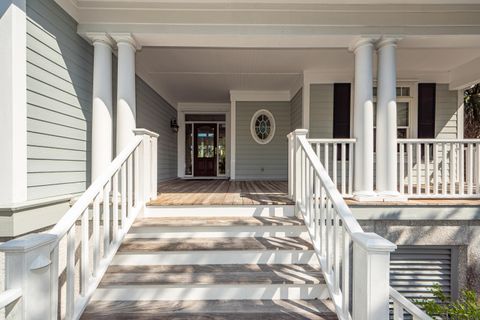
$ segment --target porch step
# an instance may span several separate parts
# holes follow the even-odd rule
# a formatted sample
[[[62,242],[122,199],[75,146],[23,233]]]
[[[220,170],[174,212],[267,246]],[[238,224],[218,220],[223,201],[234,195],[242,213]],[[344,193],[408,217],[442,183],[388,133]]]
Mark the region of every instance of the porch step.
[[[319,300],[212,300],[206,301],[201,300],[197,301],[94,301],[86,309],[81,319],[87,320],[94,319],[130,319],[134,320],[141,319],[163,319],[170,320],[174,319],[217,320],[228,320],[232,319],[241,320],[261,319],[266,320],[273,319],[277,320],[298,319],[327,320],[337,319],[329,304]]]
[[[145,208],[144,217],[193,217],[197,218],[202,217],[279,217],[290,217],[294,216],[294,205],[209,205],[180,205],[176,206],[172,205],[166,206],[159,206],[154,204],[150,204]]]
[[[170,218],[148,217],[138,219],[134,224],[126,238],[141,238],[160,239],[183,238],[211,238],[234,237],[308,237],[307,229],[301,221],[295,217],[204,217],[196,218],[186,217]]]

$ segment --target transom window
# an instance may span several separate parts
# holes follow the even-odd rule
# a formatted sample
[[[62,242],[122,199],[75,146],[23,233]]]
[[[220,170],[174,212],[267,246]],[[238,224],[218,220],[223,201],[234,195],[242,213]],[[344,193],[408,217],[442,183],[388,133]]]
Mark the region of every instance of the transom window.
[[[251,120],[251,125],[250,127],[252,136],[257,143],[261,144],[265,144],[269,143],[272,139],[274,135],[275,131],[275,121],[272,113],[265,109],[261,109],[256,112],[253,116]]]

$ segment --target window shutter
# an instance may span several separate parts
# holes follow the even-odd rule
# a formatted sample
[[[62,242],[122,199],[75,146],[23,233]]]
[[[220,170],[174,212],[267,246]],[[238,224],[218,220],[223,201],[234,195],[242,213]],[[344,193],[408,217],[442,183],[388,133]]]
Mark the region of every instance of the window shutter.
[[[334,83],[334,109],[333,138],[350,138],[350,108],[351,102],[350,98],[351,92],[351,83]]]
[[[455,298],[458,296],[458,282],[457,278],[458,254],[458,248],[450,246],[399,246],[396,251],[391,254],[390,271],[390,285],[409,299],[419,299],[432,297],[430,290],[435,283],[439,283],[443,292]]]
[[[435,138],[435,115],[436,93],[436,83],[422,83],[418,85],[418,138]]]

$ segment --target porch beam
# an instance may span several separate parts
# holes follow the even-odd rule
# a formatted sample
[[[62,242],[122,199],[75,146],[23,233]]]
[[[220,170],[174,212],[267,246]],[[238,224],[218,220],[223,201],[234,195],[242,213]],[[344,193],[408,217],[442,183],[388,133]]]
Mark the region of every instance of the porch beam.
[[[354,185],[354,195],[356,199],[360,200],[364,198],[369,199],[375,197],[376,194],[373,189],[373,123],[373,52],[375,39],[369,38],[360,38],[350,49],[355,53],[355,69],[354,92],[354,136],[357,140],[355,150],[355,159],[354,170],[355,174]]]

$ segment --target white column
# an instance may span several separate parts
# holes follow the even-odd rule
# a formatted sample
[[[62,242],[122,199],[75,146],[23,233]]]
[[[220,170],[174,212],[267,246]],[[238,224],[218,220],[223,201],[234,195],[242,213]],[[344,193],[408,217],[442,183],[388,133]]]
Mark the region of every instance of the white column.
[[[398,196],[397,183],[397,116],[396,93],[396,38],[383,38],[377,43],[378,55],[378,70],[376,128],[376,189],[380,196]]]
[[[27,102],[26,75],[26,29],[25,0],[2,0],[0,4],[0,111],[0,195],[0,204],[8,205],[14,203],[18,203],[27,200],[27,123],[26,106]]]
[[[373,50],[374,48],[373,39],[363,38],[355,43],[352,49],[355,55],[354,105],[354,138],[357,139],[355,148],[354,187],[354,194],[357,199],[370,198],[376,195],[373,190],[373,92]]]
[[[106,34],[98,33],[100,34],[86,34],[92,40],[94,48],[93,94],[92,119],[92,182],[99,177],[112,160],[113,141],[112,92],[112,47],[113,43]]]
[[[117,126],[116,131],[117,136],[116,147],[116,151],[117,155],[127,146],[134,136],[133,129],[136,129],[136,104],[135,81],[135,53],[137,49],[137,45],[133,37],[129,34],[111,34],[112,38],[117,42],[118,52],[117,94],[117,107],[116,122]]]

